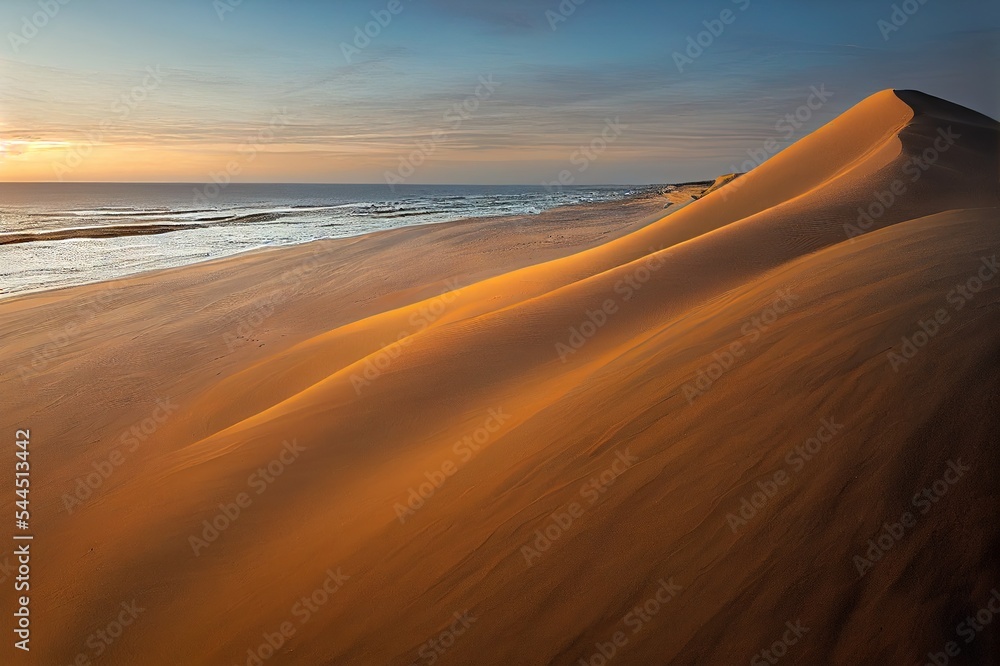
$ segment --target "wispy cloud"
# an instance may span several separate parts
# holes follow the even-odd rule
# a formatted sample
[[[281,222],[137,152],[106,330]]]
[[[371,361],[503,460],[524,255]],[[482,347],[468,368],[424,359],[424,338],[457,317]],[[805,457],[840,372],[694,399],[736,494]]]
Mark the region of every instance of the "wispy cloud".
[[[190,4],[151,3],[151,7],[182,12],[166,38],[142,32],[137,9],[101,15],[115,27],[95,22],[87,5],[62,13],[52,30],[65,30],[62,41],[37,40],[22,59],[0,57],[0,131],[6,157],[25,156],[25,141],[54,149],[89,139],[97,129],[111,160],[115,148],[173,150],[204,156],[226,155],[265,127],[278,109],[287,110],[292,120],[262,154],[307,155],[318,176],[355,167],[354,180],[381,180],[382,169],[447,124],[447,112],[472,94],[480,75],[492,75],[503,87],[438,144],[435,161],[420,173],[442,181],[495,178],[495,165],[504,164],[512,179],[534,180],[598,133],[608,118],[619,118],[630,127],[587,177],[611,181],[620,173],[645,173],[645,180],[703,178],[725,169],[749,147],[773,136],[776,120],[801,104],[811,85],[827,84],[837,95],[813,120],[812,130],[874,91],[891,87],[920,88],[995,115],[999,102],[988,82],[997,79],[997,22],[981,15],[957,16],[929,5],[922,21],[886,45],[873,24],[879,12],[856,0],[845,2],[855,22],[823,14],[831,29],[820,35],[806,19],[827,10],[799,4],[756,5],[683,74],[678,72],[670,55],[712,14],[690,5],[593,3],[554,34],[543,15],[557,3],[541,0],[426,0],[410,3],[351,64],[340,54],[339,39],[351,34],[356,22],[370,20],[371,3],[289,5],[261,0],[243,4],[223,25]],[[153,93],[121,112],[148,66],[159,68],[164,80]],[[73,39],[85,39],[102,47],[71,51]]]

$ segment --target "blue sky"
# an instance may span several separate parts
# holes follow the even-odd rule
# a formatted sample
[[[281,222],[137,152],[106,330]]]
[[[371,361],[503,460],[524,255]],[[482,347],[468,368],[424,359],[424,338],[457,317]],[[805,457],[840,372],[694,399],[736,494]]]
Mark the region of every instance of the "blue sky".
[[[557,0],[400,0],[397,6],[386,0],[68,0],[40,0],[53,14],[34,35],[25,22],[42,11],[38,0],[6,0],[0,7],[0,146],[0,178],[52,180],[53,167],[92,147],[68,176],[75,180],[201,180],[220,164],[242,159],[238,181],[381,182],[416,150],[426,153],[411,182],[540,183],[569,168],[579,183],[649,183],[709,178],[740,164],[767,139],[785,137],[775,124],[805,102],[813,85],[833,94],[790,138],[800,138],[870,94],[885,88],[915,88],[1000,117],[1000,3],[962,0],[908,0],[914,12],[891,34],[883,29],[893,13],[893,2],[724,0],[699,2],[585,0],[581,5]],[[625,129],[581,173],[571,160],[616,117]],[[674,56],[706,29],[705,20],[721,34],[701,37],[706,46],[680,70]],[[357,31],[373,20],[372,12],[391,19],[363,49],[353,45]],[[458,122],[448,110],[464,102],[476,107]],[[140,89],[124,113],[121,97]],[[499,85],[484,95],[480,76]],[[150,84],[147,67],[163,75]]]

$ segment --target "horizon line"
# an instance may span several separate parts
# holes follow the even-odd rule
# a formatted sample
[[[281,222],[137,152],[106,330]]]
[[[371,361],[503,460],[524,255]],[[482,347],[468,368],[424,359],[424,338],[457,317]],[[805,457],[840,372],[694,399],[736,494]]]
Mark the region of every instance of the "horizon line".
[[[225,187],[247,185],[313,185],[320,186],[343,185],[375,186],[388,188],[393,187],[530,187],[546,188],[546,184],[514,183],[407,183],[391,185],[384,183],[360,182],[324,182],[262,181],[231,182]],[[203,186],[213,181],[0,181],[0,186],[7,185],[178,185]],[[549,188],[554,190],[559,189],[597,187],[649,187],[661,185],[675,185],[706,182],[715,178],[677,182],[621,183],[578,184],[563,185]]]

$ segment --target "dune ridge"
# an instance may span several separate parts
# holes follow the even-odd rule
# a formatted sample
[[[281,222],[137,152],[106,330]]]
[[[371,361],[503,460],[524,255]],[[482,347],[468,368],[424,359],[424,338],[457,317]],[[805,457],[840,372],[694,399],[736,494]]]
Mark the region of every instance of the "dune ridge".
[[[107,651],[109,663],[250,664],[260,644],[333,569],[350,576],[266,664],[423,663],[429,641],[469,615],[441,663],[585,663],[621,630],[615,664],[747,662],[783,635],[786,620],[809,628],[789,651],[796,663],[914,663],[952,639],[956,622],[1000,584],[996,445],[1000,281],[987,276],[1000,239],[996,121],[916,91],[882,91],[755,169],[665,217],[663,212],[584,246],[479,275],[471,265],[451,283],[429,273],[381,293],[371,283],[351,285],[355,302],[342,313],[317,310],[314,296],[331,288],[321,268],[300,278],[280,310],[252,333],[253,356],[220,346],[212,315],[190,316],[156,332],[173,357],[192,353],[202,364],[157,385],[181,407],[158,427],[151,445],[72,516],[62,510],[61,495],[149,406],[128,405],[129,390],[151,380],[138,360],[147,340],[112,333],[121,310],[110,308],[35,382],[66,423],[83,420],[66,387],[81,391],[89,349],[115,355],[130,381],[103,398],[112,414],[91,420],[86,437],[45,453],[53,474],[43,523],[62,549],[38,559],[52,585],[39,602],[59,622],[49,638],[51,656],[69,663],[83,641],[123,601],[141,598],[145,616]],[[863,576],[855,558],[957,459],[970,468]],[[227,529],[194,554],[191,539],[276,459],[282,470]],[[165,293],[159,280],[210,269],[194,267],[128,282],[145,299],[200,313],[209,304],[196,287]],[[399,262],[398,233],[342,243],[367,261]],[[1000,634],[983,632],[962,654],[982,664],[1000,657]],[[754,514],[733,527],[743,502],[782,472],[788,477]],[[948,316],[912,358],[894,362],[914,333],[943,310]],[[70,292],[0,303],[0,315],[26,316]],[[486,251],[499,240],[482,227],[453,241],[456,254]],[[275,252],[215,266],[234,281]],[[634,609],[667,588],[671,597],[637,625]],[[982,286],[957,309],[951,290],[974,279]],[[824,441],[812,459],[787,457],[822,432]],[[427,483],[434,489],[415,507],[411,490]],[[290,461],[281,453],[291,440],[304,448]],[[236,298],[224,285],[209,298]],[[318,265],[347,260],[331,252]]]

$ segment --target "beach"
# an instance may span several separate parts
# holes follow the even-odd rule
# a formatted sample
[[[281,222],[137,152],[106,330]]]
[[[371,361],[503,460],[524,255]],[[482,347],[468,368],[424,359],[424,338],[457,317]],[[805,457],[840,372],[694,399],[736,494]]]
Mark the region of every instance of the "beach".
[[[1000,580],[997,473],[1000,317],[997,122],[923,92],[886,90],[874,95],[747,174],[675,193],[560,207],[530,215],[491,217],[413,226],[253,252],[105,281],[0,298],[3,432],[31,429],[35,593],[39,663],[78,663],[79,655],[118,664],[568,664],[745,663],[780,642],[794,663],[902,663],[945,648],[961,615],[986,603]],[[1000,632],[978,634],[962,650],[984,663],[1000,654]],[[6,507],[13,495],[9,478],[0,483]]]
[[[257,184],[235,183],[222,187],[215,185],[211,199],[201,193],[207,186],[187,183],[0,183],[0,199],[5,203],[0,215],[0,297],[111,280],[154,270],[186,266],[266,248],[294,246],[313,241],[347,238],[388,230],[471,219],[521,216],[527,225],[532,217],[555,208],[611,201],[626,201],[660,194],[656,186],[407,186],[323,184]],[[668,194],[673,198],[683,198],[683,190],[691,184]]]

